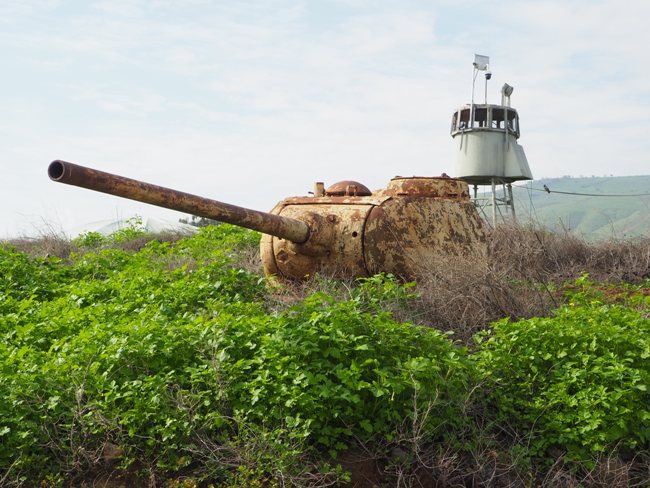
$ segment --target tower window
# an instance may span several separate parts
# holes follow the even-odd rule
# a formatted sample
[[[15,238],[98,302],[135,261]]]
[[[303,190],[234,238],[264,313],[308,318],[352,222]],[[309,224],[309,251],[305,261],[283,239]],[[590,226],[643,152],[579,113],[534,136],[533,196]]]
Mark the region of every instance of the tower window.
[[[505,113],[504,109],[500,108],[492,108],[491,128],[505,130]]]
[[[460,111],[460,118],[458,128],[459,130],[463,130],[468,128],[469,127],[470,115],[470,109],[464,109]]]
[[[474,122],[473,126],[479,128],[483,128],[487,127],[487,108],[483,108],[475,107],[474,110]]]

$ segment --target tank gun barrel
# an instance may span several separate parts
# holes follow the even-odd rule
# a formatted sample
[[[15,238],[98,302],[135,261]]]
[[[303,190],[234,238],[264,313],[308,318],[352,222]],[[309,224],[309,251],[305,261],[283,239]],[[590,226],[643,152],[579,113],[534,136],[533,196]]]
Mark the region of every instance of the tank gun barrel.
[[[240,226],[285,239],[297,243],[305,243],[311,233],[308,225],[299,220],[245,208],[159,186],[67,162],[55,159],[48,167],[48,176],[54,181],[88,189],[191,214]]]

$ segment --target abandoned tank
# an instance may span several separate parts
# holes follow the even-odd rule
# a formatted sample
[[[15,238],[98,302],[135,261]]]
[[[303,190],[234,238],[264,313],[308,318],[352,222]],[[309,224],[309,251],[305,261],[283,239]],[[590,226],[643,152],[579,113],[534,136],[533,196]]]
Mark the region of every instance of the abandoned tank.
[[[447,177],[394,177],[384,189],[372,191],[358,181],[342,181],[325,189],[324,183],[316,183],[312,195],[285,198],[268,213],[245,208],[185,193],[56,159],[49,165],[48,174],[53,181],[81,187],[252,229],[263,233],[259,247],[265,274],[290,279],[303,279],[318,273],[346,277],[366,277],[381,272],[390,273],[405,279],[413,279],[460,255],[481,257],[486,255],[486,239],[482,221],[469,197],[468,185],[463,181]]]

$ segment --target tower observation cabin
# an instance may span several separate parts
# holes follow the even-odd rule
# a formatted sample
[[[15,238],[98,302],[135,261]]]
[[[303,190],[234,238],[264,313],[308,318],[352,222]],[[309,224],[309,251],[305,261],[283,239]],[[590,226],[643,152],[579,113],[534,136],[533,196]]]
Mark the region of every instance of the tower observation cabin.
[[[456,153],[455,176],[473,186],[473,199],[484,215],[487,207],[492,207],[492,223],[496,225],[498,215],[505,218],[502,208],[515,219],[515,210],[511,183],[522,180],[529,180],[533,178],[523,147],[516,142],[520,136],[519,116],[516,110],[509,105],[513,89],[512,85],[504,84],[501,91],[501,105],[487,104],[487,85],[492,76],[489,67],[489,57],[475,54],[472,93],[472,102],[457,109],[452,116],[451,133]],[[485,104],[474,103],[474,89],[478,71],[485,71]],[[491,193],[489,197],[478,198],[478,185],[490,185]],[[497,187],[501,187],[503,191],[501,196],[497,195]]]

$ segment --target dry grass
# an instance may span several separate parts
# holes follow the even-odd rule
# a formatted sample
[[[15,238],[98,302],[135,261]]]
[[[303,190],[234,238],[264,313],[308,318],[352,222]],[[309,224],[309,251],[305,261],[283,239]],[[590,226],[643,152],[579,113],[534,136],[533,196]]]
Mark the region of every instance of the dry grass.
[[[143,234],[138,236],[133,239],[122,242],[116,242],[110,241],[91,248],[77,245],[75,242],[62,233],[53,230],[49,230],[36,237],[22,237],[10,239],[6,241],[0,241],[0,245],[5,244],[14,248],[18,251],[36,257],[55,257],[66,259],[74,252],[86,252],[90,250],[97,250],[107,248],[115,248],[130,251],[138,251],[147,245],[153,239],[162,242],[175,242],[189,236],[185,233],[172,231],[155,234]]]
[[[607,283],[626,282],[636,284],[650,278],[650,237],[627,240],[610,240],[590,242],[570,234],[552,233],[535,227],[501,226],[492,231],[489,238],[491,249],[491,261],[507,269],[509,274],[516,278],[526,277],[544,282],[560,282],[574,280],[582,273],[588,273],[595,281]]]
[[[188,237],[189,235],[184,232],[167,231],[155,234],[143,234],[133,239],[124,241],[124,242],[106,244],[106,247],[116,248],[136,252],[142,249],[150,242],[155,239],[157,241],[161,243],[168,242],[174,242]]]
[[[68,238],[61,234],[53,233],[33,238],[27,238],[27,237],[11,239],[6,242],[7,245],[13,247],[18,251],[36,257],[53,257],[66,258],[77,249]],[[5,244],[4,242],[0,242],[0,245]]]
[[[394,461],[383,474],[402,482],[394,486],[415,487],[478,487],[507,488],[529,487],[550,488],[577,488],[581,487],[616,488],[647,487],[650,482],[650,459],[645,453],[628,462],[613,454],[596,459],[593,467],[580,469],[574,463],[571,467],[567,467],[562,456],[558,457],[552,466],[531,466],[516,457],[513,452],[506,449],[495,450],[487,446],[479,452],[467,454],[437,446],[431,446],[414,457],[408,455],[409,462],[404,467]]]
[[[563,287],[567,286],[587,272],[594,281],[604,284],[641,283],[650,278],[650,238],[622,241],[606,241],[590,243],[571,235],[561,235],[530,227],[502,226],[491,231],[489,237],[489,260],[485,261],[460,257],[453,260],[436,263],[417,280],[420,297],[409,309],[400,311],[398,318],[441,329],[454,331],[457,339],[470,343],[472,335],[487,327],[491,322],[507,317],[518,319],[548,315],[564,301]]]

